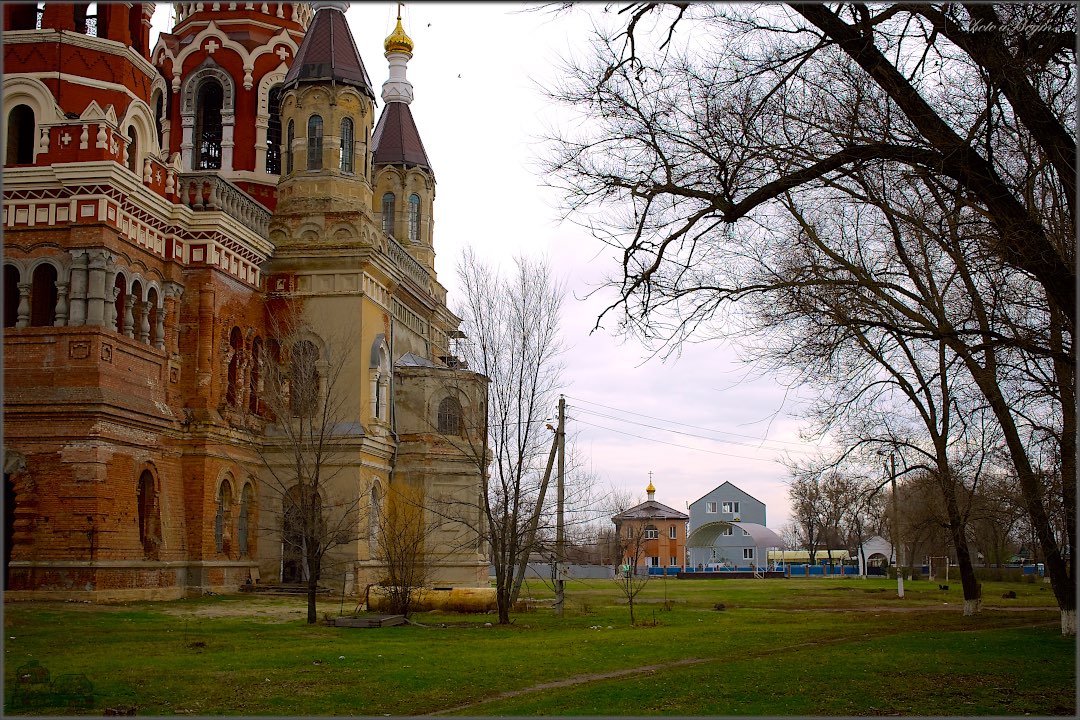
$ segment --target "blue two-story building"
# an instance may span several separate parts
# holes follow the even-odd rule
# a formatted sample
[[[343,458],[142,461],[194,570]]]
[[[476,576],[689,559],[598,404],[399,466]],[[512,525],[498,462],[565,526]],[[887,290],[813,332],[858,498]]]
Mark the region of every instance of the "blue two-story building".
[[[766,508],[765,504],[729,482],[725,482],[689,505],[689,536],[693,535],[694,531],[710,523],[722,522],[744,522],[766,526]],[[740,528],[733,526],[720,531],[710,547],[688,547],[689,567],[697,569],[709,566],[744,567],[753,564],[760,567],[766,564],[766,557],[758,558],[754,540],[748,533]]]

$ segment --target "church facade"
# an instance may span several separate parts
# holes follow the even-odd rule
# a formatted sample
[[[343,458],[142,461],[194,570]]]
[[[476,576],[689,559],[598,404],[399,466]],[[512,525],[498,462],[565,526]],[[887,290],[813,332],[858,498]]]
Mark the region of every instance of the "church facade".
[[[153,3],[47,3],[3,5],[4,75],[4,366],[5,590],[41,597],[169,598],[255,583],[300,582],[307,572],[290,499],[304,480],[319,475],[320,508],[341,508],[321,575],[326,584],[359,591],[387,575],[380,539],[389,499],[398,494],[423,507],[425,581],[442,587],[487,585],[481,513],[486,378],[461,367],[451,348],[461,332],[434,270],[434,173],[410,109],[414,91],[406,73],[413,47],[400,22],[383,46],[387,76],[378,98],[344,15],[347,3],[177,3],[174,27],[149,47]],[[288,427],[305,421],[333,445],[314,468],[299,468]],[[298,410],[303,387],[314,391],[318,405]],[[274,403],[292,397],[292,409]]]

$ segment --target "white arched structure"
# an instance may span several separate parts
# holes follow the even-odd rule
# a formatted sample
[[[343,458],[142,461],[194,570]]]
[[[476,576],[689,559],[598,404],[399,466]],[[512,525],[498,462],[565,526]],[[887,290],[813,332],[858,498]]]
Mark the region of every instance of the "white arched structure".
[[[750,538],[754,545],[755,566],[760,570],[765,570],[767,566],[767,549],[772,548],[778,548],[783,545],[783,541],[777,533],[760,524],[737,521],[716,521],[704,524],[692,531],[688,537],[686,543],[686,548],[710,548],[715,546],[716,542],[727,529],[734,527],[745,531]]]

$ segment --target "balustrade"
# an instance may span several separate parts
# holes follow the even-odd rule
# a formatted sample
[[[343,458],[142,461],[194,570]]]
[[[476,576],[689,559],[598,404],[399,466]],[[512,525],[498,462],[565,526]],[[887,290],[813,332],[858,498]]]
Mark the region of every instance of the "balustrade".
[[[213,174],[180,174],[177,179],[177,191],[181,202],[196,211],[218,211],[223,212],[263,237],[267,237],[271,213],[249,195],[231,183]]]

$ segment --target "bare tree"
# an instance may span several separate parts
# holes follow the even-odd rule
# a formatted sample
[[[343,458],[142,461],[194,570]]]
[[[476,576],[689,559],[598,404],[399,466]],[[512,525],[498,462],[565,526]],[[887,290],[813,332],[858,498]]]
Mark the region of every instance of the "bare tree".
[[[792,523],[797,547],[802,547],[808,552],[810,565],[815,565],[817,548],[821,540],[821,531],[822,525],[821,510],[822,504],[818,473],[792,470],[793,477],[789,485],[789,497],[792,507]]]
[[[273,497],[266,515],[273,519],[269,530],[281,540],[283,574],[302,580],[307,586],[307,623],[315,623],[318,584],[334,549],[357,541],[361,502],[359,492],[338,480],[348,466],[350,451],[357,441],[346,418],[344,372],[353,344],[343,339],[318,336],[291,311],[283,311],[271,318],[271,341],[259,360],[263,391],[260,397],[272,420],[258,449],[264,468],[263,488]]]
[[[619,545],[619,565],[615,572],[614,581],[627,601],[629,610],[631,626],[635,624],[634,605],[635,599],[650,581],[649,567],[638,568],[645,555],[646,530],[647,522],[628,524],[625,529],[617,527],[616,532]]]
[[[660,39],[661,53],[644,53],[639,22],[663,5],[631,4],[622,33],[598,40],[593,64],[569,69],[569,81],[552,95],[593,118],[559,137],[548,169],[562,182],[571,212],[617,249],[622,275],[614,279],[625,330],[677,345],[690,337],[731,336],[735,309],[753,302],[756,320],[783,294],[805,358],[829,357],[838,346],[889,374],[907,400],[917,397],[926,409],[926,383],[948,382],[948,393],[934,393],[933,417],[921,420],[947,443],[900,438],[928,455],[945,498],[959,554],[965,541],[962,495],[948,442],[971,408],[982,408],[997,425],[1062,610],[1062,632],[1075,633],[1075,586],[1062,549],[1075,546],[1075,510],[1066,510],[1065,543],[1053,529],[1051,507],[1075,508],[1074,298],[1075,216],[1073,33],[1054,31],[1075,26],[1074,6],[917,5],[874,8],[856,4],[754,8],[681,5]],[[940,71],[955,79],[948,94],[931,93]],[[1060,493],[1047,499],[1041,477],[1061,476]],[[868,401],[879,386],[877,377],[855,389]],[[763,327],[751,321],[741,332],[751,336]],[[904,351],[914,349],[913,361],[895,362]],[[856,300],[854,315],[835,312]],[[810,312],[793,302],[811,296]]]
[[[467,248],[457,268],[465,303],[459,311],[468,341],[458,348],[469,368],[489,378],[486,431],[473,437],[473,455],[485,470],[479,510],[495,570],[499,623],[509,623],[509,611],[530,553],[539,549],[544,526],[551,527],[550,519],[542,523],[555,493],[549,489],[551,474],[545,472],[552,427],[561,370],[559,320],[564,290],[544,262],[518,257],[511,277],[501,277]]]
[[[446,523],[443,513],[430,511],[422,488],[398,483],[389,486],[379,507],[372,507],[370,512],[376,514],[370,521],[375,547],[372,556],[378,563],[383,573],[380,585],[385,588],[390,612],[410,617],[434,575],[439,560],[447,554],[447,547],[440,549],[429,542]]]

